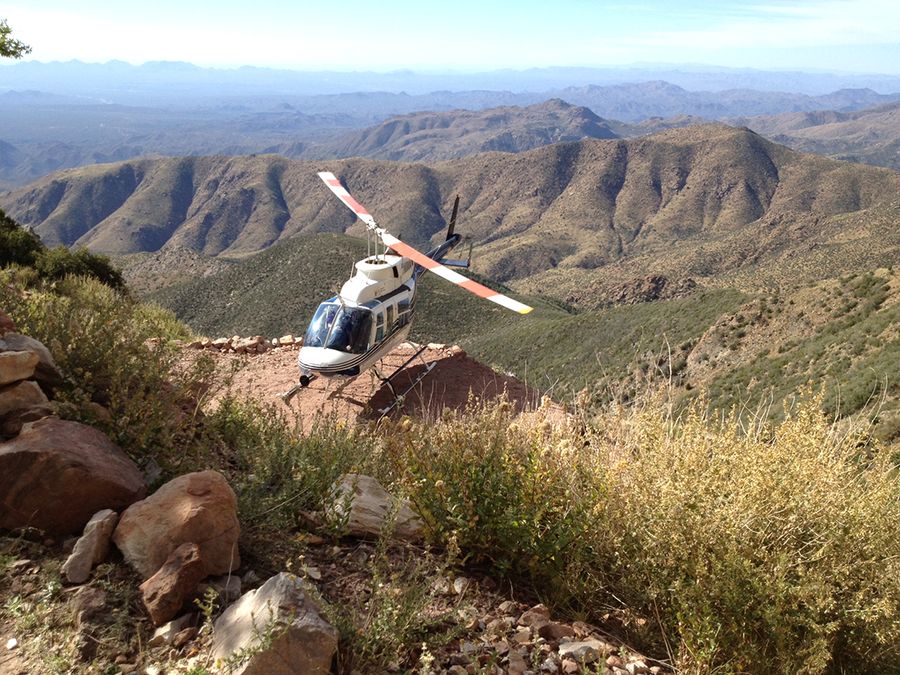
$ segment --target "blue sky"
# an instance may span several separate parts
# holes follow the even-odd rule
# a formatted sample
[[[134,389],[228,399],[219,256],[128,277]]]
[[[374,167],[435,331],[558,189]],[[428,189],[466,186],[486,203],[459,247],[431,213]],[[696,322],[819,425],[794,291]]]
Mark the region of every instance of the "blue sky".
[[[229,67],[251,65],[320,70],[479,70],[557,66],[597,66],[642,63],[699,63],[738,67],[900,73],[900,0],[814,0],[739,2],[735,0],[638,0],[634,2],[577,0],[494,2],[487,0],[414,1],[404,0],[326,2],[259,0],[161,0],[136,4],[121,0],[8,0],[0,10],[18,37],[33,46],[32,59],[100,62],[116,59],[137,63],[153,60],[183,60],[206,66]]]

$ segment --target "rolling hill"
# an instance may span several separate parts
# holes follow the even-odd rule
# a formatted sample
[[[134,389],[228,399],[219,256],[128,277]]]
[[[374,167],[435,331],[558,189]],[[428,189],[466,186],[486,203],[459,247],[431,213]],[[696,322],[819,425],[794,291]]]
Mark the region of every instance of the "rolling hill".
[[[678,281],[687,276],[708,285],[743,274],[785,282],[817,279],[859,269],[859,259],[883,266],[897,259],[900,176],[895,172],[798,153],[770,142],[747,129],[703,124],[629,140],[590,140],[556,144],[517,154],[489,153],[429,165],[357,159],[317,162],[292,161],[276,156],[163,158],[89,167],[57,173],[7,196],[1,205],[21,223],[34,227],[48,244],[81,244],[116,255],[181,246],[206,255],[244,256],[296,235],[322,232],[362,234],[361,224],[319,184],[315,171],[325,168],[335,171],[359,199],[397,235],[419,247],[440,236],[454,195],[461,194],[460,228],[477,244],[476,270],[523,292],[547,295],[586,306],[594,305],[609,285],[660,273]]]
[[[305,144],[298,149],[292,146],[273,148],[277,152],[293,158],[312,159],[327,159],[353,157],[409,161],[436,161],[461,157],[488,151],[519,152],[558,142],[583,140],[587,138],[606,139],[619,138],[607,122],[586,108],[571,105],[559,99],[553,99],[525,107],[502,107],[476,111],[466,110],[415,113],[389,119],[380,124],[347,134],[333,141],[316,144]]]
[[[686,296],[603,308],[576,313],[537,297],[522,297],[536,309],[527,316],[515,315],[428,275],[423,278],[412,338],[418,341],[459,343],[477,359],[567,401],[581,390],[595,402],[628,401],[653,383],[668,382],[686,399],[701,391],[718,410],[744,404],[752,409],[769,401],[785,401],[802,387],[823,388],[825,409],[837,417],[851,415],[882,398],[875,432],[889,440],[900,435],[900,272],[881,268],[787,289],[769,288],[745,293],[732,288],[700,289]],[[149,294],[149,299],[171,309],[197,331],[211,336],[254,333],[266,335],[302,334],[317,302],[333,294],[350,272],[351,263],[366,253],[361,240],[337,234],[317,234],[292,238],[240,260],[209,259],[222,267],[191,279],[182,278]],[[157,254],[141,254],[132,258],[128,278],[145,274],[147,267],[141,262]],[[763,412],[777,419],[785,412],[779,403]]]

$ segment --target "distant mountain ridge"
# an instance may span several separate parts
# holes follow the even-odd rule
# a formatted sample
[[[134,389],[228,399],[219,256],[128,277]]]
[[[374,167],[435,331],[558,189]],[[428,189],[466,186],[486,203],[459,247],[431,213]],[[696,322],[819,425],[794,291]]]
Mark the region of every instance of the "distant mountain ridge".
[[[165,158],[86,167],[55,174],[8,196],[0,205],[22,223],[34,227],[47,243],[82,244],[114,255],[181,246],[208,255],[242,256],[294,235],[322,232],[363,233],[360,223],[320,185],[316,170],[332,169],[387,228],[413,245],[425,246],[443,231],[454,194],[461,195],[460,227],[478,246],[478,269],[495,279],[564,298],[613,274],[621,281],[648,273],[709,277],[779,261],[802,250],[804,257],[828,253],[827,264],[844,264],[829,252],[875,246],[875,257],[894,256],[900,173],[793,152],[744,129],[715,125],[684,127],[633,140],[590,140],[556,144],[517,154],[489,153],[429,165],[353,159],[324,162],[292,161],[278,156]],[[799,258],[792,263],[798,275],[803,269]],[[818,275],[813,265],[803,273]]]
[[[859,111],[843,112],[827,110],[735,119],[735,123],[743,124],[766,136],[800,151],[817,153],[845,160],[887,167],[900,171],[900,102]]]
[[[390,119],[379,125],[348,133],[330,142],[270,148],[274,152],[298,159],[329,159],[353,157],[409,161],[434,161],[457,158],[488,151],[519,152],[554,143],[587,139],[610,139],[619,138],[608,122],[584,107],[571,105],[559,99],[551,100],[525,107],[502,107],[475,111],[465,110],[414,113]]]

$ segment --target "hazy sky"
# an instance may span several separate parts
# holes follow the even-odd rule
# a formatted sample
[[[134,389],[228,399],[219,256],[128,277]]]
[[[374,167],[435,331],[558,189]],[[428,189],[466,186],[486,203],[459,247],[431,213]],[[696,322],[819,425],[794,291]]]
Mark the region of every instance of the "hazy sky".
[[[153,60],[183,60],[206,66],[254,65],[308,69],[425,70],[473,70],[554,66],[597,66],[639,63],[697,63],[765,68],[795,68],[856,72],[900,73],[900,0],[813,0],[741,2],[734,0],[641,0],[635,2],[576,0],[494,2],[490,0],[355,0],[310,2],[302,0],[156,0],[144,3],[111,0],[11,0],[0,6],[0,18],[7,18],[15,36],[33,46],[32,59],[43,61],[77,59],[94,63],[115,59],[138,63]]]

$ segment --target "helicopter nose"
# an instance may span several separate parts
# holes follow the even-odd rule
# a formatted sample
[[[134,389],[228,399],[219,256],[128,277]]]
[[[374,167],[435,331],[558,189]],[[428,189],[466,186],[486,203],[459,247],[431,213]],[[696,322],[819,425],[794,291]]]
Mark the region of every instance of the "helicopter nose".
[[[330,369],[341,366],[357,359],[358,355],[351,354],[344,352],[332,349],[317,347],[309,347],[305,346],[300,349],[298,357],[298,361],[301,366],[311,370]]]

